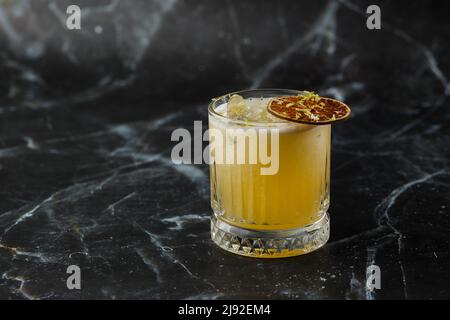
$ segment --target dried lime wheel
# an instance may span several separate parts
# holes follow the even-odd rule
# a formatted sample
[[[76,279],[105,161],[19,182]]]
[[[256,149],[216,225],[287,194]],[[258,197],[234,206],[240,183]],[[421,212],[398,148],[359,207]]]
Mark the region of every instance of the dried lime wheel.
[[[351,115],[351,110],[347,105],[340,101],[333,99],[319,96],[311,92],[306,92],[305,94],[296,96],[275,97],[268,103],[268,111],[275,116],[287,120],[307,124],[312,124],[319,125],[328,124],[347,119]]]

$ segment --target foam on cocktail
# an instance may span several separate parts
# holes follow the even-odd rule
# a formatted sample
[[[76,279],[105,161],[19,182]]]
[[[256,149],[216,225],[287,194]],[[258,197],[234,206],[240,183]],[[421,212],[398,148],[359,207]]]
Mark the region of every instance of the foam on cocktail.
[[[272,98],[249,98],[245,99],[238,95],[232,95],[227,103],[224,103],[215,108],[215,112],[225,117],[230,120],[236,120],[236,123],[227,123],[211,118],[209,121],[213,122],[215,127],[221,127],[225,126],[229,128],[250,125],[254,127],[259,127],[276,128],[281,131],[291,130],[300,131],[304,131],[316,127],[311,125],[294,123],[277,117],[268,112],[267,108]]]
[[[287,121],[276,117],[267,111],[267,107],[270,100],[269,98],[253,98],[245,99],[238,95],[232,95],[227,103],[219,107],[216,111],[230,119],[237,120],[252,122],[287,122]]]

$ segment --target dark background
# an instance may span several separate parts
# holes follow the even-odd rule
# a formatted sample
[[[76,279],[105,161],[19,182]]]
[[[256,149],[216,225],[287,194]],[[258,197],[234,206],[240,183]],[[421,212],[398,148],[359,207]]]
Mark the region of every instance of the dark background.
[[[450,5],[448,1],[255,1],[168,0],[160,1],[12,1],[2,0],[0,8],[0,299],[111,298],[292,298],[297,299],[450,298],[449,143]],[[207,166],[175,166],[170,162],[171,132],[178,127],[193,128],[193,120],[203,120],[206,127],[206,106],[211,97],[237,90],[260,87],[303,89],[346,101],[353,109],[352,119],[333,128],[331,203],[331,240],[325,248],[306,256],[274,261],[251,260],[225,253],[209,240],[209,182]],[[365,268],[375,262],[382,270],[382,289],[373,294],[365,290]],[[82,291],[66,290],[66,268],[73,263],[82,268]],[[372,3],[381,6],[382,30],[367,30],[365,8]],[[72,3],[82,7],[81,30],[67,30],[65,9]]]

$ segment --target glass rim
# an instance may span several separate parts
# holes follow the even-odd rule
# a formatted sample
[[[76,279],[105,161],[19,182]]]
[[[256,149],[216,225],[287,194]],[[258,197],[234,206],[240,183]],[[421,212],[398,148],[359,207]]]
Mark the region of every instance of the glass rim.
[[[237,124],[248,126],[266,126],[270,125],[274,126],[283,124],[284,125],[297,125],[310,126],[307,124],[303,124],[297,123],[282,119],[278,121],[271,122],[263,121],[251,121],[232,119],[219,113],[215,111],[214,104],[219,100],[224,99],[231,96],[235,94],[241,95],[247,93],[265,92],[267,93],[272,92],[276,92],[280,93],[280,97],[284,93],[287,95],[296,95],[306,92],[303,90],[290,89],[274,88],[262,88],[258,89],[246,89],[233,92],[225,94],[216,98],[212,98],[210,103],[208,105],[208,113],[215,117]]]

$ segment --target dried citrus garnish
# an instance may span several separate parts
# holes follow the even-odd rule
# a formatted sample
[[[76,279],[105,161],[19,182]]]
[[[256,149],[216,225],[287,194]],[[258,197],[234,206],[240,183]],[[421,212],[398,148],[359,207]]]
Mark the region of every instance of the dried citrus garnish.
[[[311,92],[306,92],[305,94],[297,96],[292,96],[278,97],[271,100],[268,105],[268,111],[272,114],[280,118],[300,123],[321,125],[322,124],[328,124],[346,119],[350,116],[351,110],[347,105],[340,101],[329,98],[321,97]]]

